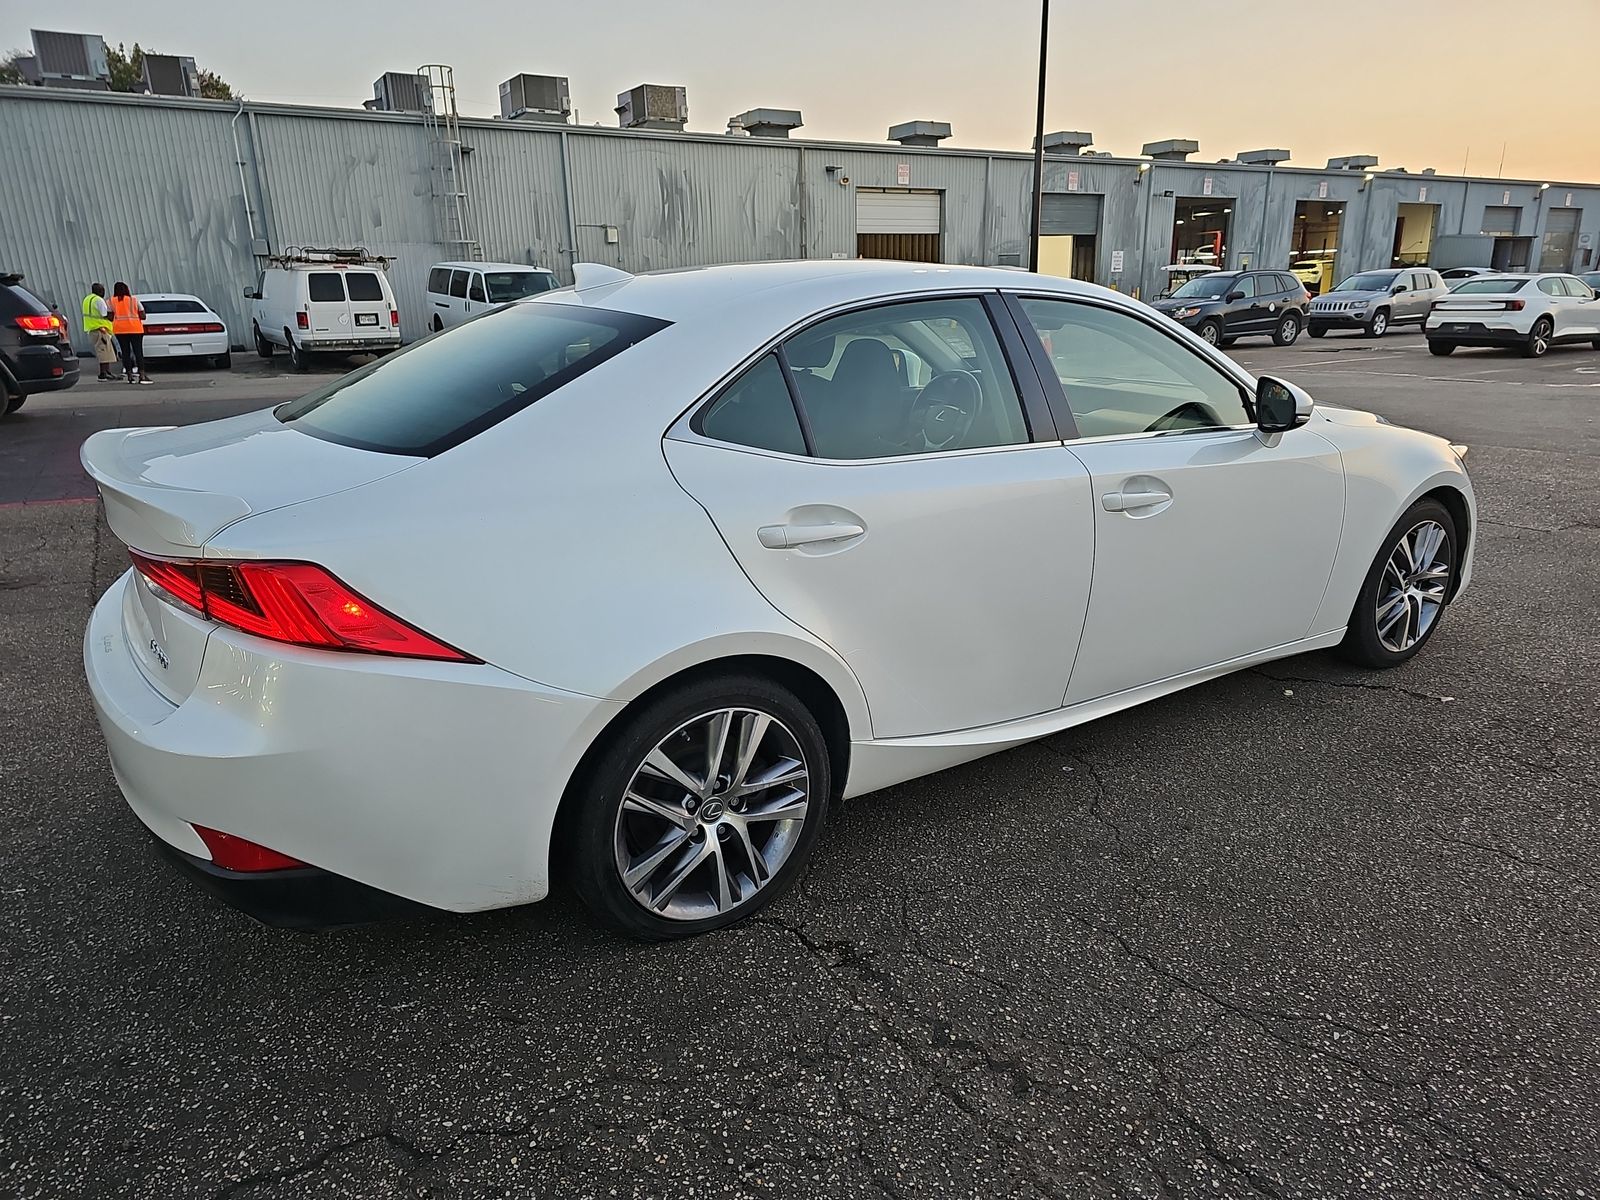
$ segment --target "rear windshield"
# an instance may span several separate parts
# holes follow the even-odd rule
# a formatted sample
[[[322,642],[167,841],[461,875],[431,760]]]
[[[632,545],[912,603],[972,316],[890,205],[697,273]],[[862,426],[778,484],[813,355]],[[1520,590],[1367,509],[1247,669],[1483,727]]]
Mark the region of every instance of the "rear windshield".
[[[337,272],[311,272],[308,276],[308,297],[311,302],[341,302],[345,300],[345,293],[341,275]]]
[[[1480,276],[1468,279],[1456,287],[1453,292],[1454,295],[1470,294],[1502,294],[1514,292],[1526,286],[1527,280]]]
[[[489,301],[496,303],[508,302],[553,289],[557,286],[553,276],[542,272],[485,272],[483,276]]]
[[[208,311],[200,302],[191,300],[140,300],[147,315],[181,313],[203,313]]]
[[[418,341],[400,353],[368,365],[276,410],[278,420],[326,440],[373,451],[422,456],[434,456],[482,432],[670,324],[655,318],[570,305],[538,304],[509,306],[468,322],[444,336]]]
[[[345,276],[349,297],[353,301],[382,301],[384,297],[380,279],[375,273],[363,271],[347,272]]]

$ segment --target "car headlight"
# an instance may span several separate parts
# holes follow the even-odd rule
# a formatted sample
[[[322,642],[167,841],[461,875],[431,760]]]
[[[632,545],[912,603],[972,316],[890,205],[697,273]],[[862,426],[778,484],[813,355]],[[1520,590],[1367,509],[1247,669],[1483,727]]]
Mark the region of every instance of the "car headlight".
[[[1202,310],[1197,306],[1186,306],[1173,311],[1172,315],[1175,320],[1183,320],[1197,315]]]

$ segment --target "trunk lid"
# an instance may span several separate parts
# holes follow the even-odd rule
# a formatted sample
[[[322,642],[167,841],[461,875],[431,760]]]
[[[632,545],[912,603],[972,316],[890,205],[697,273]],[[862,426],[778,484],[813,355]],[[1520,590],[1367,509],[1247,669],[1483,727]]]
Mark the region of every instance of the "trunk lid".
[[[284,426],[268,410],[195,426],[109,430],[93,434],[83,445],[80,458],[103,498],[107,522],[117,537],[131,548],[153,558],[203,559],[205,542],[245,516],[351,489],[410,468],[421,459],[361,450],[307,436]],[[132,657],[153,688],[174,703],[181,702],[193,689],[213,623],[137,573],[128,581],[123,606],[123,627]]]

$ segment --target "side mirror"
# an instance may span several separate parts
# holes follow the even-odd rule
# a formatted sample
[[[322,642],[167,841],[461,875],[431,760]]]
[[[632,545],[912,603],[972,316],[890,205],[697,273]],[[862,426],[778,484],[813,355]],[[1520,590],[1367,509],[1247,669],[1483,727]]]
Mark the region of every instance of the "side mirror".
[[[1301,388],[1288,382],[1272,376],[1262,376],[1258,381],[1255,404],[1257,426],[1264,433],[1280,433],[1305,425],[1310,419],[1314,406],[1313,398]]]
[[[259,293],[252,288],[247,287],[243,289],[243,296],[248,299],[255,300],[261,299]]]
[[[1397,295],[1408,291],[1409,290],[1407,286],[1403,284],[1395,284],[1391,290],[1391,295]]]
[[[1244,292],[1237,290],[1227,293],[1226,302],[1230,303],[1238,301],[1244,298]]]

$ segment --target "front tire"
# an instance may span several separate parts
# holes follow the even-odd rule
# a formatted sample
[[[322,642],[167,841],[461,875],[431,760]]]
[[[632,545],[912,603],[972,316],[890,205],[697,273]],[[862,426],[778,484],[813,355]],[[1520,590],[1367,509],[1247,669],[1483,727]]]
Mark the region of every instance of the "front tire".
[[[1439,340],[1428,340],[1428,347],[1430,354],[1434,356],[1443,357],[1451,355],[1457,348],[1456,343]]]
[[[1535,322],[1522,349],[1523,357],[1536,358],[1544,356],[1549,349],[1553,330],[1553,323],[1549,317],[1540,317]]]
[[[1388,310],[1380,308],[1368,321],[1365,328],[1366,337],[1381,338],[1387,333],[1390,325],[1390,314]]]
[[[828,749],[817,719],[791,691],[758,676],[736,675],[703,680],[650,701],[611,732],[566,801],[574,807],[563,833],[576,891],[597,921],[636,939],[656,941],[682,938],[719,929],[756,913],[789,890],[811,855],[825,818],[832,787]]]
[[[258,325],[253,323],[253,332],[256,351],[259,357],[270,360],[275,354],[275,346],[263,336]]]
[[[1281,347],[1291,346],[1297,339],[1301,328],[1299,318],[1291,314],[1284,317],[1275,328],[1272,337],[1274,344]]]
[[[1310,324],[1307,329],[1309,336],[1313,338],[1323,338],[1327,332],[1326,326],[1319,326],[1315,324]]]
[[[1360,591],[1340,651],[1347,659],[1376,670],[1392,667],[1411,659],[1433,635],[1447,606],[1459,564],[1458,533],[1451,513],[1437,500],[1425,499],[1414,504],[1389,531]]]
[[[1214,320],[1207,320],[1200,325],[1197,331],[1202,340],[1213,346],[1220,347],[1224,339],[1221,323]]]

